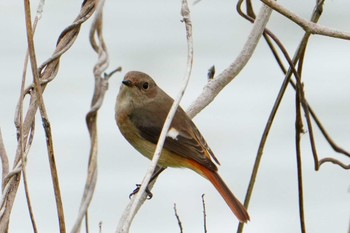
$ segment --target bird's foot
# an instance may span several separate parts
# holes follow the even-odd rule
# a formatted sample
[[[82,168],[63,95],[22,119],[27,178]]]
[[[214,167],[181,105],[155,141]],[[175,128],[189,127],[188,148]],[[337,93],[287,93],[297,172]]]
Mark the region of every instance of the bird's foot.
[[[138,193],[139,189],[140,191],[141,184],[136,184],[136,189],[132,190],[134,191],[129,195],[129,199],[130,198],[137,193]],[[145,191],[147,195],[147,199],[150,200],[153,196],[152,192],[148,189],[148,186]]]

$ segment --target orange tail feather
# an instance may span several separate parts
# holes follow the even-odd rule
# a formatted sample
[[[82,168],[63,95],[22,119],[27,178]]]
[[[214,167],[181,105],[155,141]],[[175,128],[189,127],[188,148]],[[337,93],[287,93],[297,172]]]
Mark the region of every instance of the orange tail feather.
[[[200,168],[201,174],[205,176],[214,186],[221,195],[227,204],[238,219],[240,222],[244,222],[245,223],[250,220],[249,214],[248,213],[246,209],[234,195],[227,186],[216,171],[212,171],[202,166]]]

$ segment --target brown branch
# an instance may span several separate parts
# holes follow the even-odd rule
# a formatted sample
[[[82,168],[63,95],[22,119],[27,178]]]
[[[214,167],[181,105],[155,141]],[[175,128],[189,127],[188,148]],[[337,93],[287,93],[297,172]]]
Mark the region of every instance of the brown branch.
[[[319,166],[320,166],[325,163],[332,163],[337,165],[343,168],[344,169],[349,170],[350,168],[350,164],[347,165],[343,163],[338,160],[337,160],[333,158],[327,157],[325,158],[324,158],[320,160],[319,161]]]
[[[47,83],[56,77],[58,70],[60,56],[69,49],[76,39],[80,29],[81,24],[85,22],[92,14],[94,12],[95,4],[95,0],[85,0],[83,3],[79,14],[75,21],[62,32],[58,39],[55,51],[51,57],[39,67],[38,73],[42,91],[44,91]],[[9,218],[19,185],[21,177],[19,173],[21,169],[22,150],[20,142],[17,147],[16,154],[14,161],[13,171],[9,173],[7,177],[3,194],[1,198],[0,225],[0,232],[6,232],[8,227]],[[22,128],[23,136],[23,142],[27,141],[29,136],[33,130],[34,124],[35,114],[38,108],[38,103],[37,94],[35,95],[30,95],[29,106],[24,119]],[[30,87],[25,90],[26,95],[31,94],[34,89],[34,83]],[[16,113],[18,113],[19,105],[17,105]],[[21,99],[26,96],[21,94]]]
[[[22,75],[22,79],[20,91],[20,95],[18,107],[16,110],[20,112],[15,113],[15,123],[17,131],[17,139],[21,152],[22,157],[21,158],[22,161],[27,161],[26,160],[25,146],[29,146],[26,148],[30,148],[31,143],[24,146],[23,125],[23,100],[22,96],[24,96],[24,91],[26,80],[27,68],[29,60],[29,53],[28,48],[24,60],[24,65]],[[22,170],[23,181],[26,199],[31,222],[32,224],[33,230],[35,233],[38,232],[35,219],[33,210],[30,198],[27,178],[26,171],[26,162],[23,163]],[[34,34],[38,22],[41,16],[44,3],[40,1],[35,18],[33,24],[33,34]]]
[[[331,162],[340,166],[345,169],[349,169],[350,165],[346,165],[333,158],[327,158],[318,160],[317,152],[315,144],[310,116],[315,120],[322,133],[334,150],[347,156],[349,156],[350,154],[335,144],[328,134],[307,102],[305,96],[299,76],[295,71],[294,65],[299,59],[299,70],[301,74],[301,71],[306,45],[311,33],[306,32],[300,43],[296,53],[295,53],[292,63],[282,44],[267,28],[264,33],[264,37],[273,39],[281,50],[289,64],[290,68],[287,72],[270,40],[267,40],[268,44],[272,50],[277,62],[285,74],[285,81],[289,78],[289,82],[297,92],[304,111],[308,127],[309,135],[315,163],[315,169],[317,170],[322,163]],[[254,184],[257,174],[264,146],[273,120],[277,110],[274,105],[266,125],[259,147],[251,178],[247,192],[245,201],[245,205],[247,208],[252,193]],[[301,173],[299,173],[299,180],[298,184],[299,188],[299,195],[300,219],[303,231],[305,231],[303,207],[302,180]],[[313,22],[317,22],[319,19],[322,12],[324,0],[319,0],[316,4],[311,20]],[[254,20],[250,15],[254,15],[253,9],[248,9],[248,15],[245,15],[241,10],[242,1],[239,1],[237,8],[239,13],[245,18],[253,22]],[[296,85],[290,78],[292,72],[298,81]],[[236,232],[242,232],[244,224],[240,224]],[[248,8],[251,4],[247,4]],[[286,83],[284,81],[283,87]],[[301,159],[300,161],[300,167],[301,165]],[[301,167],[297,168],[301,170]]]
[[[58,174],[55,159],[51,128],[43,98],[42,93],[42,89],[40,83],[36,57],[34,45],[32,24],[31,19],[30,3],[29,0],[24,0],[27,37],[29,53],[30,60],[34,82],[36,96],[39,107],[40,114],[41,116],[46,138],[47,149],[48,153],[51,173],[54,191],[60,230],[61,233],[65,233],[66,231],[63,206],[59,184],[58,178]]]
[[[28,45],[29,51],[29,55],[31,63],[34,80],[35,90],[36,95],[43,124],[46,137],[47,147],[49,158],[51,173],[53,184],[58,215],[59,220],[60,232],[65,232],[65,226],[63,206],[62,201],[58,178],[57,170],[55,160],[51,129],[50,124],[46,110],[46,109],[42,95],[42,91],[41,86],[39,80],[39,76],[34,46],[33,35],[33,31],[31,22],[31,18],[30,5],[29,0],[25,0],[25,13]],[[29,195],[26,196],[29,197]]]
[[[290,59],[288,54],[286,50],[282,44],[274,34],[267,29],[265,29],[264,34],[266,34],[274,40],[280,49],[287,60],[290,68],[286,73],[285,77],[268,119],[260,141],[256,158],[250,180],[245,199],[244,205],[248,208],[257,175],[264,149],[268,136],[270,130],[274,119],[288,84],[291,82],[291,78],[292,72],[297,78],[298,76],[294,66],[297,62],[304,52],[310,35],[309,33],[305,33],[298,47],[293,59]],[[242,1],[239,1],[237,7],[237,9],[240,15],[243,15],[243,17],[253,22],[255,20],[248,15],[245,15],[241,9]],[[317,21],[322,11],[318,11],[316,7],[311,20]],[[242,233],[244,225],[240,223],[238,227],[237,232]],[[277,59],[279,66],[283,68],[283,65],[280,58]],[[272,50],[275,57],[278,57],[276,50]],[[253,10],[249,9],[250,15],[254,15]],[[273,47],[269,41],[268,42],[270,47]],[[252,6],[249,3],[248,6]],[[284,71],[286,69],[281,69]]]
[[[301,96],[302,94],[299,92],[303,92],[303,88],[300,79],[297,79],[297,88],[295,93],[296,103],[296,110],[295,115],[296,113],[295,126],[295,135],[296,157],[297,167],[298,189],[299,211],[299,216],[301,231],[302,233],[306,233],[306,229],[304,211],[304,207],[303,184],[302,167],[301,150],[301,136],[303,133],[303,127],[302,116],[301,107],[302,103]],[[298,74],[300,78],[301,76],[301,69],[298,69]],[[299,64],[299,68],[302,67],[300,61]]]
[[[103,33],[102,12],[104,4],[104,0],[99,0],[96,9],[96,13],[90,31],[90,44],[98,55],[98,60],[94,68],[94,74],[95,86],[90,109],[86,116],[86,123],[89,131],[90,139],[90,148],[88,170],[84,191],[78,215],[74,225],[71,231],[72,233],[79,232],[82,220],[85,215],[85,223],[86,229],[88,232],[88,208],[91,202],[96,185],[97,177],[98,144],[97,135],[97,115],[98,111],[102,105],[105,93],[108,88],[108,80],[114,73],[122,69],[119,67],[108,75],[106,74],[102,77],[103,72],[108,68],[108,52],[103,37]]]
[[[333,141],[313,110],[304,97],[304,108],[306,112],[306,118],[309,119],[308,127],[310,131],[309,135],[311,143],[312,152],[313,152],[315,166],[315,170],[318,170],[323,163],[330,162],[339,166],[345,169],[349,169],[350,165],[346,165],[339,161],[334,159],[323,159],[319,160],[318,158],[317,151],[313,134],[311,122],[309,115],[311,115],[317,126],[320,130],[323,135],[334,151],[342,154],[350,158],[350,153],[339,146]],[[319,0],[314,8],[314,12],[311,18],[311,22],[316,22],[319,20],[320,16],[323,11],[323,6],[324,0]],[[277,53],[273,48],[273,46],[269,40],[267,41],[282,71],[286,73],[285,69]],[[276,37],[273,33],[266,29],[266,33],[269,37],[264,36],[266,40],[270,37],[276,42],[279,47],[281,47],[279,41],[275,39]],[[303,53],[300,53],[300,56],[299,67],[303,67],[300,64],[302,64],[303,57]],[[290,83],[295,90],[297,89],[296,85],[291,79]],[[305,42],[309,37],[304,37]],[[301,44],[304,42],[302,40]],[[305,35],[308,36],[310,35]]]

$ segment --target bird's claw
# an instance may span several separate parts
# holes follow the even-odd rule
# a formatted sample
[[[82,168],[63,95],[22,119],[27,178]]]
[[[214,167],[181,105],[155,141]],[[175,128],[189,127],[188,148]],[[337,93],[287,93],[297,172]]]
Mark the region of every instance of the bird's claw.
[[[129,196],[129,199],[134,195],[140,190],[141,184],[136,184],[136,187],[133,191]],[[147,195],[147,199],[150,200],[153,196],[152,192],[148,189],[148,186],[145,191]]]

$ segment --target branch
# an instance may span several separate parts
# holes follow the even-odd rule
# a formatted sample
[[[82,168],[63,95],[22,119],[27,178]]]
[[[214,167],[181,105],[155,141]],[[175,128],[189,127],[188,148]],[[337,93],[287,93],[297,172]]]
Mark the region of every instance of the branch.
[[[9,172],[9,162],[6,150],[4,145],[2,136],[1,129],[0,130],[0,156],[2,167],[2,191],[4,190],[5,186],[5,181],[4,183],[5,178]]]
[[[99,0],[97,3],[95,16],[90,31],[90,44],[98,55],[98,60],[94,68],[95,87],[90,109],[86,116],[86,123],[89,131],[90,139],[90,151],[87,177],[78,215],[71,231],[72,233],[79,232],[83,218],[85,217],[87,230],[88,228],[88,208],[91,202],[95,190],[97,179],[98,140],[97,139],[97,115],[98,111],[102,105],[105,93],[108,88],[108,80],[115,71],[108,75],[105,74],[103,78],[102,75],[108,66],[108,54],[106,46],[104,42],[102,30],[103,30],[103,26],[102,22],[103,18],[102,14],[105,1],[103,0]],[[121,67],[115,70],[120,71]]]
[[[207,233],[207,221],[206,208],[205,203],[204,194],[201,195],[202,200],[203,214],[203,221],[204,233]]]
[[[81,10],[75,21],[62,32],[58,39],[55,51],[52,56],[39,67],[38,71],[42,92],[45,90],[46,84],[56,77],[58,70],[60,57],[71,47],[78,35],[82,23],[83,23],[91,16],[94,11],[95,4],[95,0],[85,0],[82,5]],[[14,163],[13,169],[7,176],[4,183],[5,187],[0,202],[0,232],[6,232],[8,227],[9,218],[19,185],[21,177],[19,173],[22,169],[22,147],[21,143],[18,143]],[[24,119],[21,132],[23,132],[23,142],[27,142],[30,146],[33,136],[35,118],[35,114],[38,108],[38,102],[37,95],[32,95],[34,88],[34,83],[30,87],[25,90],[25,94],[21,94],[21,98],[25,98],[25,95],[30,94],[29,106]],[[20,112],[19,108],[20,104],[18,104],[16,110],[16,115]],[[17,115],[15,119],[19,119]],[[26,147],[25,151],[28,152]]]
[[[179,216],[177,212],[176,204],[174,202],[174,210],[175,216],[177,220],[178,225],[180,230],[180,233],[183,233],[183,230],[182,223]]]
[[[192,118],[213,101],[215,97],[219,94],[221,90],[235,78],[247,63],[254,51],[263,32],[271,14],[272,10],[268,7],[264,5],[261,8],[257,18],[254,24],[250,34],[241,52],[232,64],[221,73],[214,79],[209,81],[207,85],[204,88],[201,94],[197,98],[190,106],[187,111],[188,117]]]
[[[315,169],[317,170],[322,163],[327,162],[331,162],[340,166],[345,169],[350,169],[350,165],[346,165],[332,158],[325,158],[318,161],[316,147],[313,139],[313,135],[310,118],[311,115],[324,136],[335,151],[343,154],[349,157],[349,153],[336,145],[331,139],[313,111],[307,102],[305,98],[301,82],[298,74],[295,70],[294,65],[298,63],[300,72],[302,67],[305,50],[310,34],[310,33],[306,31],[293,58],[293,62],[292,63],[286,50],[276,36],[266,28],[264,35],[283,72],[285,75],[285,80],[280,92],[284,93],[287,84],[288,78],[289,82],[296,91],[300,90],[298,95],[305,113],[305,117],[308,125],[308,129],[315,162]],[[265,143],[275,115],[282,96],[276,100],[273,110],[272,110],[268,120],[261,139],[257,155],[246,196],[245,201],[245,206],[248,206],[257,174]],[[276,51],[270,41],[269,37],[274,40],[283,53],[288,62],[290,67],[288,72],[284,67]],[[311,20],[313,22],[317,22],[321,16],[324,0],[319,0],[316,4]],[[303,213],[302,187],[301,172],[300,170],[299,183],[299,191],[301,194],[299,202],[300,210],[300,219],[302,227],[305,229]],[[250,21],[254,22],[254,12],[248,10],[249,17],[243,13],[240,8],[242,1],[240,1],[237,6],[237,10],[242,16]],[[290,79],[290,77],[293,72],[297,80],[297,85]],[[243,224],[240,224],[237,232],[243,232]]]
[[[27,34],[27,38],[28,44],[29,54],[34,82],[36,96],[39,107],[41,117],[45,133],[46,138],[46,142],[49,159],[50,168],[54,191],[57,210],[58,217],[59,221],[60,232],[64,233],[66,232],[65,225],[63,206],[59,184],[58,177],[57,169],[55,159],[51,128],[43,98],[42,94],[42,90],[39,79],[39,75],[34,45],[32,24],[31,19],[30,4],[29,0],[25,0],[25,14]]]
[[[163,147],[166,136],[173,118],[175,114],[186,88],[191,74],[193,61],[193,50],[192,27],[192,23],[190,17],[190,13],[187,2],[188,1],[184,0],[182,2],[181,14],[183,18],[183,22],[185,23],[187,43],[188,54],[187,61],[187,68],[186,73],[184,77],[183,84],[169,111],[168,115],[165,121],[158,141],[157,146],[152,159],[151,164],[144,178],[140,188],[138,192],[131,201],[124,212],[121,218],[117,228],[116,232],[120,233],[124,233],[128,232],[132,221],[137,211],[140,207],[146,198],[145,191],[147,187],[150,189],[148,185],[156,167]]]
[[[251,176],[244,203],[245,206],[248,207],[253,191],[261,160],[263,155],[264,148],[272,125],[278,109],[284,95],[286,89],[289,83],[291,83],[291,75],[293,74],[298,78],[298,74],[296,71],[294,66],[305,51],[306,46],[311,34],[306,32],[300,42],[292,61],[287,51],[277,37],[273,35],[273,33],[266,29],[265,31],[266,35],[269,35],[276,43],[279,47],[288,62],[289,68],[287,72],[279,58],[278,57],[277,61],[282,70],[285,74],[285,77],[281,86],[280,90],[276,99],[273,107],[271,111],[261,138],[258,149]],[[313,21],[317,22],[320,17],[320,12],[317,7],[314,10],[312,17]],[[244,224],[240,223],[237,229],[237,233],[243,232]],[[242,11],[239,9],[241,4],[239,2],[238,11],[242,15]],[[243,16],[249,20],[255,20],[248,16]],[[272,51],[277,58],[278,56],[274,49]],[[292,87],[296,88],[295,83]],[[270,43],[269,47],[273,47]],[[251,16],[255,14],[250,13]],[[317,6],[322,6],[321,4]]]
[[[350,33],[332,29],[318,24],[304,19],[298,16],[289,10],[285,8],[273,0],[261,0],[262,2],[281,14],[294,22],[304,29],[307,33],[320,35],[332,37],[341,39],[350,40]]]
[[[296,153],[297,171],[298,185],[299,217],[300,223],[301,233],[306,233],[306,226],[305,221],[304,206],[303,183],[302,169],[301,140],[301,136],[303,133],[303,126],[302,119],[301,104],[302,100],[301,95],[303,95],[299,92],[303,92],[303,87],[300,79],[298,77],[297,82],[297,86],[295,94],[296,100],[296,106],[295,133],[295,139]],[[301,77],[301,69],[299,69],[299,77]],[[301,65],[300,61],[298,64]]]

